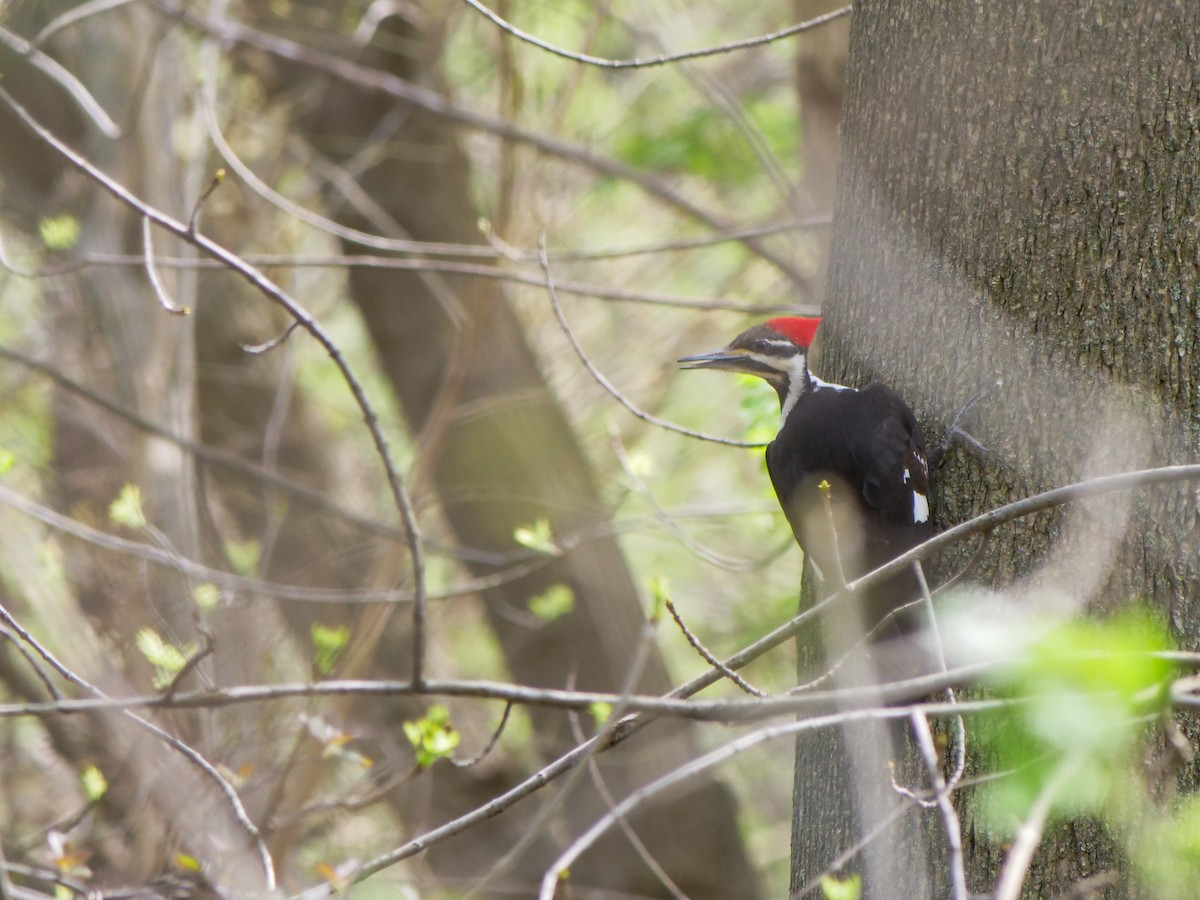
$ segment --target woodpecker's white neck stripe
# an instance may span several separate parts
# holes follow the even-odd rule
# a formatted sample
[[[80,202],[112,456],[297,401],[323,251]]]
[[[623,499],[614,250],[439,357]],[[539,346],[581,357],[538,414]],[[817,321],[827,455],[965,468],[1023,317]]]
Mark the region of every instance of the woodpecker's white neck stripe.
[[[790,413],[795,406],[800,397],[808,391],[813,383],[812,378],[807,369],[805,353],[797,353],[788,359],[788,391],[781,408],[781,429],[786,422]]]

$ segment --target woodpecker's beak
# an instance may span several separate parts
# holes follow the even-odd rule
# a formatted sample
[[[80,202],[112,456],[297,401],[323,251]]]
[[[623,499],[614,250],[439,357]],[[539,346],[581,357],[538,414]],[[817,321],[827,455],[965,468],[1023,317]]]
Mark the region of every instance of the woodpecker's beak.
[[[685,369],[700,369],[704,368],[721,369],[732,371],[745,371],[749,358],[743,353],[726,349],[680,358],[677,362]]]

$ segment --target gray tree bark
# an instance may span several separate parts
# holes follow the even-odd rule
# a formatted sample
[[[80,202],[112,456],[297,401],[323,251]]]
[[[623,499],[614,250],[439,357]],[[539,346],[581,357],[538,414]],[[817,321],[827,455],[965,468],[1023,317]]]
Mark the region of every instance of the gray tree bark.
[[[834,236],[823,339],[822,375],[851,383],[886,380],[910,400],[935,440],[953,409],[983,387],[991,391],[970,425],[991,451],[984,460],[958,456],[940,474],[934,516],[949,525],[1000,503],[1101,472],[1196,459],[1200,405],[1200,250],[1195,223],[1200,186],[1200,7],[1193,3],[1084,2],[963,4],[916,0],[870,0],[855,7]],[[997,535],[976,578],[987,587],[1007,586],[1027,603],[1066,614],[1113,607],[1137,597],[1149,597],[1168,614],[1183,645],[1196,646],[1200,535],[1195,496],[1191,490],[1162,488],[1076,510],[1039,515]],[[1043,844],[1025,889],[1029,896],[1053,896],[1085,877],[1123,864],[1096,823],[1079,822],[1054,831]],[[960,797],[971,889],[990,891],[1003,852],[977,828],[970,794]],[[1134,889],[1123,880],[1104,896],[1124,896]],[[1194,787],[1194,767],[1182,779]]]

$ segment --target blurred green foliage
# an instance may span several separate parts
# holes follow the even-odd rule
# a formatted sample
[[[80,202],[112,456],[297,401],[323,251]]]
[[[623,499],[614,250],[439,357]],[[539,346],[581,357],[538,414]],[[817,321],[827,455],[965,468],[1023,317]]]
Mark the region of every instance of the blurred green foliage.
[[[1034,642],[996,686],[999,695],[1014,700],[1003,711],[980,718],[976,734],[980,749],[1001,775],[983,786],[979,804],[980,820],[998,839],[1012,835],[1037,801],[1047,805],[1049,822],[1086,815],[1098,818],[1125,843],[1136,877],[1160,898],[1192,898],[1200,876],[1200,805],[1195,797],[1173,806],[1150,780],[1144,757],[1153,743],[1153,728],[1170,727],[1170,690],[1178,668],[1165,654],[1173,645],[1162,616],[1136,606],[1104,619],[1082,619],[1061,625]]]

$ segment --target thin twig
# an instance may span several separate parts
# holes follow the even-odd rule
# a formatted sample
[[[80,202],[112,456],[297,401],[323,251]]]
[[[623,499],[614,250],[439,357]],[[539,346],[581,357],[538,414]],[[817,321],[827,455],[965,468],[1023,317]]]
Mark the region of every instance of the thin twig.
[[[469,768],[481,762],[496,746],[503,733],[509,718],[514,703],[511,699],[506,702],[500,721],[486,745],[475,755],[466,759],[456,759],[452,757],[449,760],[452,765],[459,768]]]
[[[694,539],[681,528],[670,513],[659,503],[649,486],[635,468],[614,425],[610,423],[609,434],[614,453],[621,468],[637,496],[649,505],[657,521],[687,550],[706,563],[731,571],[742,571],[759,570],[766,564],[761,560],[733,559],[711,550]]]
[[[730,446],[749,448],[765,446],[761,443],[732,440],[688,429],[653,415],[643,410],[623,395],[594,365],[583,349],[565,317],[558,299],[545,250],[544,235],[540,242],[540,259],[545,279],[545,284],[552,307],[558,322],[580,360],[591,375],[608,393],[637,418],[664,429],[702,440],[709,441]]]
[[[736,672],[726,666],[713,654],[706,648],[684,623],[673,602],[668,597],[665,601],[666,608],[689,643],[705,661],[746,693],[761,698],[769,695],[752,685]]]
[[[638,855],[667,891],[676,900],[688,900],[687,895],[683,892],[653,855],[627,819],[619,817],[618,824],[630,844]],[[592,757],[586,764],[590,779],[605,805],[611,810],[616,806],[616,801],[605,780],[596,759]],[[579,713],[571,712],[568,716],[573,738],[577,744],[582,744],[587,740],[582,728]]]
[[[58,16],[42,28],[30,43],[31,47],[38,48],[54,34],[63,29],[76,24],[90,17],[119,8],[139,0],[90,0]]]
[[[151,220],[145,216],[141,216],[142,227],[144,262],[146,272],[153,291],[162,309],[171,315],[182,316],[190,315],[192,311],[187,305],[176,305],[169,295],[156,269],[152,239]]]
[[[911,708],[895,707],[846,712],[765,727],[730,742],[680,767],[637,789],[574,841],[546,870],[541,885],[539,900],[552,900],[559,875],[570,867],[579,856],[596,842],[613,824],[618,817],[627,816],[642,803],[682,782],[695,777],[721,763],[766,742],[816,729],[843,725],[848,722],[895,719],[910,715],[913,709],[925,710],[930,707],[919,705]]]
[[[312,268],[365,268],[438,273],[467,276],[544,288],[545,280],[542,275],[514,271],[492,265],[419,258],[401,258],[363,254],[302,256],[258,253],[242,255],[243,262],[262,267]],[[742,303],[711,297],[691,297],[661,292],[628,290],[578,281],[558,281],[555,288],[561,293],[617,302],[711,311],[726,311],[748,315],[770,315],[782,312],[815,314],[818,310],[791,302],[765,303]],[[0,266],[17,276],[32,279],[58,276],[82,270],[90,266],[130,266],[143,264],[143,256],[94,252],[85,254],[75,261],[33,270],[20,269],[0,253]],[[158,257],[158,267],[208,270],[226,268],[221,261],[201,258]]]
[[[172,700],[178,690],[179,686],[195,669],[201,662],[215,651],[216,647],[215,639],[211,631],[201,622],[197,622],[196,627],[204,639],[204,646],[189,657],[185,663],[175,675],[163,693],[163,700],[168,703]]]
[[[0,635],[9,641],[15,650],[24,658],[53,699],[62,700],[62,695],[31,651],[11,630],[6,627],[0,626]]]
[[[203,205],[212,194],[224,181],[226,174],[225,169],[219,168],[215,173],[207,186],[197,199],[189,216],[188,227],[189,233],[195,234]]]
[[[552,818],[562,806],[586,773],[586,768],[577,766],[566,777],[556,793],[535,814],[532,821],[525,826],[520,836],[498,861],[489,868],[485,875],[473,884],[467,893],[468,897],[482,892],[496,879],[504,875],[516,864],[527,849],[533,845]],[[619,695],[611,705],[608,719],[600,729],[586,759],[590,759],[607,745],[629,704],[644,673],[646,664],[655,645],[656,620],[650,619],[643,623],[639,638],[627,663],[627,671]]]
[[[760,46],[812,30],[851,13],[853,7],[848,5],[823,15],[775,32],[711,47],[676,53],[662,54],[645,58],[618,60],[577,53],[558,47],[517,28],[477,0],[465,0],[468,4],[510,35],[547,52],[572,61],[610,69],[629,69],[663,65],[681,61],[717,55]]]
[[[994,891],[992,900],[1015,900],[1019,897],[1034,854],[1040,841],[1050,811],[1061,790],[1076,773],[1082,761],[1078,756],[1063,761],[1054,776],[1046,782],[1035,799],[1026,817],[1017,828]]]
[[[948,846],[953,900],[967,900],[968,896],[964,865],[961,827],[957,814],[950,799],[952,788],[944,779],[938,754],[928,720],[924,715],[914,712],[909,717],[916,739],[917,745],[929,775],[935,801],[942,818]]]
[[[32,65],[63,87],[78,107],[103,135],[111,140],[118,140],[121,136],[121,131],[113,120],[82,83],[70,72],[54,59],[38,49],[32,44],[4,27],[0,26],[0,42],[6,45],[15,52],[27,58]]]

